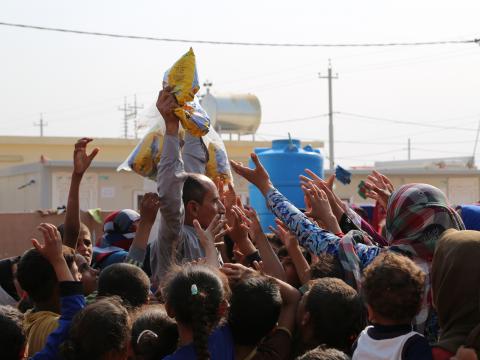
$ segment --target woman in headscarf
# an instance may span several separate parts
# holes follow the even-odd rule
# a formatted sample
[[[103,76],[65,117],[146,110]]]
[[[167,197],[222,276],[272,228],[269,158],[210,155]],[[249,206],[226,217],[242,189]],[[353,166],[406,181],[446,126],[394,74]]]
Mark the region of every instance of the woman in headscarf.
[[[438,314],[440,329],[440,336],[432,351],[435,360],[450,359],[461,345],[465,345],[474,349],[480,356],[480,232],[468,230],[464,231],[448,230],[442,236],[437,245],[432,265],[432,284],[433,302]]]
[[[94,268],[102,269],[112,264],[124,261],[131,250],[131,246],[136,234],[138,222],[140,219],[140,214],[133,210],[129,209],[115,211],[107,216],[104,222],[104,233],[98,244],[94,247],[93,264]],[[141,259],[143,263],[144,253],[141,253]]]
[[[441,190],[433,186],[425,184],[410,184],[404,185],[394,191],[388,200],[387,207],[386,230],[388,246],[382,247],[374,245],[369,237],[362,231],[351,231],[343,236],[337,222],[335,234],[323,229],[313,222],[293,205],[272,184],[268,173],[260,162],[256,154],[252,154],[252,160],[255,165],[255,169],[251,169],[231,160],[232,166],[237,173],[256,186],[265,197],[269,208],[296,236],[300,244],[315,254],[328,253],[339,258],[345,273],[345,281],[356,289],[360,289],[361,272],[381,251],[394,251],[409,257],[429,275],[436,242],[444,231],[451,228],[463,231],[464,226],[460,217],[449,204],[446,197]],[[425,295],[424,306],[416,320],[417,330],[421,331],[429,313],[428,299]],[[312,183],[306,192],[314,195],[309,199],[322,198],[320,190]],[[335,218],[330,208],[330,214],[324,214],[327,218],[321,222],[326,223]],[[427,275],[427,284],[425,294],[429,293],[430,286]]]

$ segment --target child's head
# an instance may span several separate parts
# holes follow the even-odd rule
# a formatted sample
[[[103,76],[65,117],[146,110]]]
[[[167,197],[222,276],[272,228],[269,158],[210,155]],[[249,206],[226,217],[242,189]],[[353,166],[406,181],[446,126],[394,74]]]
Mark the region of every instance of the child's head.
[[[85,257],[89,264],[90,264],[92,260],[93,250],[93,246],[91,237],[91,233],[88,227],[84,223],[80,223],[80,226],[77,241],[77,245],[76,252]],[[60,233],[63,241],[64,240],[65,226],[64,224],[60,224],[57,228]]]
[[[169,317],[163,307],[159,306],[148,306],[143,309],[141,309],[133,323],[132,330],[131,342],[134,353],[137,360],[148,360],[161,359],[175,351],[178,343],[179,336],[177,326],[174,320]]]
[[[290,256],[286,247],[283,246],[278,249],[277,254],[278,257],[281,262],[282,266],[283,266],[286,277],[286,282],[291,285],[297,288],[302,285],[291,257]],[[301,249],[302,253],[306,260],[310,263],[311,257],[309,253],[302,246]]]
[[[87,306],[76,315],[72,321],[69,334],[69,339],[61,346],[61,353],[66,360],[94,359],[102,359],[107,358],[113,360],[120,360],[127,359],[131,327],[130,318],[126,309],[121,303],[121,299],[114,297],[101,299]]]
[[[201,360],[209,358],[208,346],[208,338],[211,332],[225,313],[227,308],[228,288],[227,282],[223,275],[217,270],[206,266],[189,264],[180,269],[174,270],[169,274],[167,282],[163,289],[163,297],[166,303],[166,309],[169,316],[176,319],[179,328],[184,327],[192,330],[193,336],[193,342],[197,357]]]
[[[232,295],[230,301],[230,308],[228,318],[228,323],[232,332],[235,343],[239,345],[254,346],[274,328],[278,320],[282,304],[282,300],[278,286],[273,280],[261,275],[250,275],[237,283],[232,289]]]
[[[2,359],[9,360],[16,360],[23,359],[26,352],[26,338],[22,324],[23,318],[23,314],[16,309],[10,306],[0,306],[0,327],[1,331],[0,342],[0,352],[2,355]]]
[[[355,290],[340,279],[334,278],[322,278],[311,281],[310,288],[303,297],[300,303],[297,314],[297,323],[303,343],[310,347],[324,344],[329,347],[348,352],[359,333],[363,330],[365,323],[364,308],[360,298]]]
[[[139,307],[148,303],[148,299],[150,284],[149,278],[142,269],[134,265],[126,263],[116,263],[105,268],[100,274],[98,281],[98,296],[109,296],[116,295],[127,301],[130,306],[134,308]]]
[[[18,264],[17,271],[17,279],[22,289],[27,292],[30,299],[37,304],[51,301],[58,297],[58,281],[53,267],[48,260],[39,253],[36,249],[33,248],[26,251],[22,256]],[[74,262],[73,250],[64,246],[64,257],[75,279],[80,279],[77,266]]]
[[[323,254],[318,255],[318,261],[310,266],[310,276],[311,280],[320,278],[329,277],[335,278],[344,279],[345,276],[343,268],[338,258],[330,254],[323,253]]]
[[[390,252],[386,252],[376,257],[374,261],[364,270],[364,278],[362,282],[362,290],[368,309],[370,321],[381,325],[404,324],[410,324],[420,309],[424,290],[425,274],[414,262],[407,257]]]
[[[91,267],[88,261],[84,256],[77,253],[75,256],[75,262],[82,277],[81,279],[84,291],[84,295],[87,296],[96,290],[98,286],[98,280],[99,270],[95,269]]]
[[[323,346],[320,346],[316,348],[307,352],[295,360],[350,360],[350,357],[346,354],[336,349],[331,348],[327,348]]]

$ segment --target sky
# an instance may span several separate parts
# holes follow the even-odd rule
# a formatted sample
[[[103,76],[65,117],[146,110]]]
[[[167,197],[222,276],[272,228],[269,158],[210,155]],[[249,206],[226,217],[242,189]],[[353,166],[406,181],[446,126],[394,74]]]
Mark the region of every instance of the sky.
[[[200,83],[208,79],[213,83],[212,94],[251,93],[259,98],[262,109],[262,122],[256,139],[271,139],[287,137],[289,132],[296,139],[325,141],[325,154],[328,155],[328,116],[318,116],[328,113],[328,95],[327,80],[318,78],[318,73],[326,75],[329,58],[338,79],[333,81],[333,96],[336,163],[346,166],[372,165],[374,161],[407,160],[407,142],[410,137],[412,159],[472,155],[480,119],[480,46],[476,44],[394,47],[344,48],[305,48],[222,46],[116,39],[15,28],[0,26],[0,135],[38,135],[40,112],[48,124],[44,129],[45,136],[121,137],[123,133],[123,115],[118,109],[126,95],[131,104],[135,93],[139,102],[147,107],[155,101],[165,71],[192,45],[196,54]],[[245,0],[241,2],[225,1],[122,1],[1,0],[0,5],[0,22],[5,22],[91,31],[172,38],[225,41],[283,43],[368,43],[480,39],[479,4],[477,0],[417,0],[393,1],[375,0],[313,1]]]

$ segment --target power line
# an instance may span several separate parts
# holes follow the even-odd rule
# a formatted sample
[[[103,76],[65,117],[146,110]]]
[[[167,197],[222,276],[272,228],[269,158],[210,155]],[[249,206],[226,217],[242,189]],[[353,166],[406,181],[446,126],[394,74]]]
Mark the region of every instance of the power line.
[[[473,131],[477,130],[473,128],[462,128],[455,126],[445,126],[433,124],[416,122],[410,121],[397,120],[379,117],[375,117],[371,116],[358,114],[354,113],[344,112],[337,112],[337,114],[365,119],[382,121],[399,124],[408,125],[412,125],[424,127],[435,128],[447,130],[452,130]]]
[[[207,40],[180,39],[133,35],[118,34],[68,29],[21,24],[0,22],[0,25],[4,26],[58,32],[105,37],[155,41],[167,42],[188,43],[216,45],[260,46],[271,47],[380,47],[403,46],[427,46],[436,45],[459,44],[470,44],[475,43],[480,44],[480,39],[460,40],[443,40],[433,41],[411,42],[397,42],[375,43],[302,43],[272,43],[250,42],[219,41]]]
[[[283,120],[276,121],[264,122],[261,123],[262,125],[269,124],[290,123],[293,122],[298,122],[315,119],[322,117],[325,117],[330,115],[327,113],[324,114],[313,115],[311,116],[300,118],[295,118]]]

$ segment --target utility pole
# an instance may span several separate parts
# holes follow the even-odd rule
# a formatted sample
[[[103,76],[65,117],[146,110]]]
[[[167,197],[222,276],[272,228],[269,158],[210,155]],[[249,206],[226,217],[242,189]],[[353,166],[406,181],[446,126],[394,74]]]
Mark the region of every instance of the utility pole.
[[[134,105],[127,104],[127,97],[124,97],[124,103],[123,107],[118,107],[118,110],[123,112],[123,128],[124,138],[128,138],[128,122],[132,117],[135,121],[134,126],[134,134],[136,139],[138,137],[137,128],[137,121],[136,123],[137,111],[139,109],[143,109],[143,105],[137,105],[137,101],[136,94],[134,96]]]
[[[333,98],[332,89],[332,79],[338,79],[338,74],[335,74],[335,76],[332,76],[331,60],[329,58],[328,71],[328,76],[322,76],[319,72],[319,79],[328,79],[329,104],[329,166],[332,171],[335,165],[334,156],[334,140],[333,117],[333,103],[332,96]]]
[[[477,129],[476,138],[473,151],[473,159],[475,162],[475,157],[477,149],[478,142],[480,130],[480,122],[479,120],[479,124]]]
[[[124,114],[123,123],[124,138],[127,138],[128,136],[128,114],[127,99],[128,98],[124,97],[124,106],[122,107],[118,107],[119,112],[120,111],[123,111]]]
[[[131,111],[131,113],[127,115],[130,117],[133,117],[134,121],[134,133],[136,140],[138,137],[138,133],[137,114],[138,114],[137,110],[139,109],[143,109],[143,104],[138,106],[137,105],[137,98],[135,93],[134,96],[134,105],[132,106],[128,106]]]
[[[44,134],[43,131],[44,127],[49,125],[47,124],[49,123],[44,122],[43,117],[43,113],[40,113],[40,118],[39,123],[34,123],[34,126],[39,126],[40,130],[40,135],[42,138]]]
[[[408,155],[408,159],[410,162],[411,158],[411,140],[412,139],[408,138],[408,143],[407,147]]]

